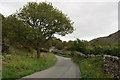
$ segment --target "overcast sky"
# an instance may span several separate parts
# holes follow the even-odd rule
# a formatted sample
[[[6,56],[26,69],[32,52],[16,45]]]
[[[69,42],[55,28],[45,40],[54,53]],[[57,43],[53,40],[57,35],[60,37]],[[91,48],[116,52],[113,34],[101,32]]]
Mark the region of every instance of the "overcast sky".
[[[31,1],[38,1],[36,2],[47,1],[52,2],[53,6],[59,8],[57,9],[62,10],[63,13],[67,14],[67,15],[74,23],[73,27],[74,25],[75,31],[71,34],[67,35],[63,37],[62,36],[54,35],[64,41],[72,40],[76,40],[74,39],[78,38],[82,40],[88,40],[88,41],[95,38],[100,37],[107,36],[112,33],[116,32],[118,29],[118,0],[98,0],[100,1],[92,0],[68,0],[70,1],[66,0],[0,0],[0,13],[1,13],[5,16],[7,16],[16,12],[16,10],[20,10],[18,9],[20,8],[28,2]]]

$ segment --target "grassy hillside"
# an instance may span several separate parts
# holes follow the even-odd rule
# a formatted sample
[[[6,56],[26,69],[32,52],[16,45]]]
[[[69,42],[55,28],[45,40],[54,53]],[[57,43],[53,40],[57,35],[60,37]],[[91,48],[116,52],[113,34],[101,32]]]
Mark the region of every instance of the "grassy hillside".
[[[36,53],[34,53],[32,57],[30,56],[31,54],[23,49],[16,49],[12,47],[9,49],[13,52],[14,52],[13,54],[5,55],[4,55],[2,63],[3,68],[2,77],[2,78],[7,80],[9,79],[13,80],[18,78],[22,78],[21,77],[29,75],[35,72],[43,70],[51,66],[56,62],[56,58],[53,54],[49,53],[41,53],[41,56],[38,60],[36,57]],[[17,55],[19,52],[20,55]],[[17,54],[15,54],[16,51],[17,53]]]
[[[79,67],[81,74],[80,73],[81,78],[89,78],[87,79],[92,78],[96,78],[94,79],[99,78],[97,79],[102,78],[111,78],[111,75],[105,74],[103,67],[103,62],[102,58],[86,58],[88,59],[82,58],[78,58],[74,57],[72,58],[73,60]]]
[[[110,34],[110,35],[106,37],[102,37],[95,39],[91,40],[89,43],[93,45],[97,45],[106,46],[118,46],[118,40],[120,40],[120,30],[112,34]]]

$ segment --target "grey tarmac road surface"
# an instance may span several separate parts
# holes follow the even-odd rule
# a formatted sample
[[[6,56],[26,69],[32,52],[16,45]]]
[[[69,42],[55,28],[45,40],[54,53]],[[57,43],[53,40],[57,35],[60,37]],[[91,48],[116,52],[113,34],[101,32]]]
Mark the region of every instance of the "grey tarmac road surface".
[[[80,71],[78,66],[69,58],[67,58],[59,56],[56,55],[57,59],[57,60],[54,66],[51,67],[42,71],[34,73],[31,75],[29,75],[25,77],[23,77],[24,79],[27,78],[80,78]]]

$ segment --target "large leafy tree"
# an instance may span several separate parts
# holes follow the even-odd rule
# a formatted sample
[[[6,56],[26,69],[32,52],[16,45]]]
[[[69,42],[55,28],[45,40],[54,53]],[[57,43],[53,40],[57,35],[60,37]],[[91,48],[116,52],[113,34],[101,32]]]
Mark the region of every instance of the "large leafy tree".
[[[6,40],[10,40],[8,42],[8,44],[12,45],[16,45],[19,44],[25,47],[27,47],[32,41],[33,36],[29,35],[33,33],[31,33],[32,30],[33,29],[23,24],[22,21],[18,20],[15,15],[11,15],[7,17],[2,20],[2,26],[3,32],[2,30],[3,35],[2,33],[3,42],[7,43],[6,42]]]
[[[31,26],[34,30],[33,29],[34,33],[34,39],[36,43],[37,57],[38,59],[40,56],[39,51],[40,43],[39,43],[42,37],[43,39],[43,37],[47,40],[49,40],[54,34],[58,34],[64,36],[67,34],[72,33],[73,31],[73,25],[72,27],[73,22],[71,22],[71,20],[66,16],[68,15],[63,14],[62,11],[60,11],[56,8],[53,7],[51,3],[41,2],[42,3],[30,2],[24,6],[18,11],[18,18],[23,21],[23,22],[25,25],[29,25],[30,28]]]

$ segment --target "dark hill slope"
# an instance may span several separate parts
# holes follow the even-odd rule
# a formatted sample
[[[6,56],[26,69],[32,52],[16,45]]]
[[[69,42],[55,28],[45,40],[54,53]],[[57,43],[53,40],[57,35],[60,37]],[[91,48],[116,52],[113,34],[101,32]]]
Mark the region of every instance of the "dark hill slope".
[[[94,39],[88,42],[91,44],[94,45],[109,46],[118,46],[118,40],[120,40],[120,30],[112,34],[110,34],[110,35],[106,37],[102,37]]]

